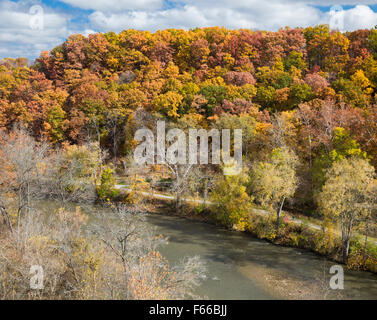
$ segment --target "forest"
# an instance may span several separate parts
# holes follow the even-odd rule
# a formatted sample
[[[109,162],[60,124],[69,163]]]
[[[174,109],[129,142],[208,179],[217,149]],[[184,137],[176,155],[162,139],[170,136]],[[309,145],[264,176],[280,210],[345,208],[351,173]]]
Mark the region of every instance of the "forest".
[[[61,204],[60,219],[51,233],[61,234],[60,244],[72,255],[69,262],[57,262],[50,268],[62,270],[65,263],[74,271],[74,264],[83,266],[80,271],[87,284],[79,293],[90,298],[94,288],[89,279],[101,269],[96,262],[101,248],[82,256],[87,246],[77,234],[83,219],[78,211],[71,217],[64,214],[67,202],[102,201],[127,224],[129,220],[129,206],[141,200],[133,192],[124,194],[114,187],[119,184],[132,185],[134,190],[149,191],[152,185],[167,183],[177,202],[170,209],[181,215],[202,216],[226,227],[251,233],[258,237],[275,243],[308,249],[346,264],[349,268],[377,272],[377,28],[345,32],[333,31],[326,25],[304,28],[283,28],[276,32],[214,27],[188,30],[170,29],[154,32],[133,30],[70,36],[65,42],[49,51],[45,51],[31,64],[24,58],[5,58],[0,63],[0,210],[7,230],[18,239],[2,238],[12,259],[22,259],[24,252],[19,246],[29,229],[22,231],[22,218],[30,209],[30,198],[53,198]],[[188,128],[243,129],[243,171],[237,176],[224,176],[220,167],[213,165],[186,168],[155,165],[147,170],[138,168],[131,162],[135,145],[134,132],[145,126],[155,131],[156,121],[166,119],[169,127]],[[130,269],[144,274],[155,266],[150,262],[163,259],[155,253],[155,240],[151,239],[142,249],[138,243],[132,244],[146,253],[147,265],[136,264]],[[186,260],[186,267],[176,272],[190,287],[197,284],[200,266]],[[126,296],[142,297],[143,288],[157,279],[137,285],[130,280]],[[154,292],[146,297],[182,297],[187,292],[176,284],[176,291]],[[207,199],[212,205],[187,205],[182,199],[189,196]],[[41,236],[34,239],[28,252],[30,256],[37,246],[46,247],[49,239]],[[103,244],[112,247],[112,242],[96,229],[93,233],[103,239]],[[268,216],[251,214],[256,207],[271,212]],[[6,281],[0,276],[0,294],[12,295],[4,290]],[[113,259],[124,259],[123,253],[115,249]],[[321,225],[321,230],[312,230],[310,223]],[[114,292],[123,298],[126,293],[117,288]],[[294,222],[295,217],[307,222],[300,224]],[[127,203],[128,208],[118,207],[119,202]],[[75,245],[66,239],[76,236]],[[65,230],[72,223],[77,230]],[[114,270],[123,266],[114,262]],[[46,249],[46,256],[53,253]]]

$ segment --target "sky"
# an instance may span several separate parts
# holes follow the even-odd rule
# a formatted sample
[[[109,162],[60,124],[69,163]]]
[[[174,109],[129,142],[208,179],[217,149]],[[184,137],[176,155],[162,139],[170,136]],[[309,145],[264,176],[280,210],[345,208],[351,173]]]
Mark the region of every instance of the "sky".
[[[149,30],[153,32],[159,29],[174,28],[188,29],[197,27],[222,26],[233,29],[240,28],[247,28],[255,30],[269,30],[274,31],[286,26],[293,27],[303,27],[326,23],[342,31],[349,31],[365,28],[371,28],[377,25],[377,0],[334,0],[330,1],[318,0],[202,0],[11,0],[0,0],[0,59],[7,57],[26,57],[33,61],[43,50],[50,50],[67,39],[68,35],[80,33],[86,35],[97,32],[120,31],[126,29]]]

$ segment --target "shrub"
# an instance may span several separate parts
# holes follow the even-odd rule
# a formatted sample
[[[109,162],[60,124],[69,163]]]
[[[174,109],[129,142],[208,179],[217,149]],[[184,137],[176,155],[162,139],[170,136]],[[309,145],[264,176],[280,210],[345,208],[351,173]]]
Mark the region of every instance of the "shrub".
[[[241,173],[240,175],[230,176],[222,176],[216,183],[214,190],[211,195],[212,200],[214,204],[212,208],[216,220],[227,226],[243,230],[245,229],[247,223],[251,200],[249,196],[246,192],[246,188],[243,184],[244,182]]]
[[[377,272],[377,246],[370,242],[365,243],[362,239],[358,238],[351,242],[350,254],[347,265],[349,268],[359,270],[368,270],[373,272]]]
[[[106,199],[112,199],[118,195],[118,190],[114,189],[115,185],[115,180],[113,175],[113,171],[110,167],[105,167],[102,172],[100,186],[97,187],[97,192],[99,199],[103,200]]]

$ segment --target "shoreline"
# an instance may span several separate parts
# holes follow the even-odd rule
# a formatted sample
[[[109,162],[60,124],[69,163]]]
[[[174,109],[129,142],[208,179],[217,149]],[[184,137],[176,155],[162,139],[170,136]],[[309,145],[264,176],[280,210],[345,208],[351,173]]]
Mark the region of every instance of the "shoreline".
[[[361,271],[377,275],[377,271],[361,269],[354,269],[347,267],[347,265],[342,262],[339,257],[331,256],[320,252],[310,245],[298,245],[274,241],[264,237],[260,237],[254,232],[250,230],[240,230],[228,227],[218,223],[210,216],[208,206],[199,214],[194,213],[194,210],[191,204],[196,202],[196,200],[190,200],[182,205],[182,212],[189,208],[184,214],[178,214],[166,203],[173,203],[174,201],[173,197],[160,198],[156,198],[147,193],[143,194],[147,197],[143,200],[149,205],[148,208],[152,205],[153,210],[149,209],[147,210],[157,214],[179,217],[194,221],[199,221],[229,230],[241,232],[256,239],[265,240],[270,243],[279,246],[301,249],[313,253],[319,257],[323,257],[330,261],[334,262],[343,266],[345,269],[355,271]],[[307,229],[314,234],[322,230],[318,228],[313,229]],[[294,218],[291,222],[295,225],[296,222]],[[295,226],[301,226],[304,224],[299,224]],[[312,228],[310,224],[307,227]],[[256,209],[253,211],[257,211],[260,209]],[[156,211],[156,204],[158,205]],[[204,213],[204,215],[199,215]],[[122,189],[117,188],[118,190]]]
[[[353,299],[352,295],[345,291],[337,291],[329,289],[329,278],[332,276],[328,274],[324,275],[320,272],[316,273],[311,279],[299,273],[294,275],[288,273],[288,271],[283,269],[278,270],[268,265],[261,265],[250,262],[240,261],[234,260],[238,271],[246,278],[253,282],[259,287],[265,291],[275,299],[282,300],[342,300]],[[165,210],[147,210],[150,215],[179,218],[189,221],[201,223],[232,232],[236,232],[255,240],[264,241],[269,244],[282,247],[282,245],[275,244],[264,239],[260,239],[247,232],[241,232],[237,230],[232,230],[223,226],[219,225],[208,219],[198,217],[195,215],[185,214],[187,215],[178,215],[171,211]],[[284,247],[299,250],[313,254],[311,251],[299,248],[286,246]],[[374,276],[375,274],[368,272],[364,272]],[[357,296],[354,299],[362,299]],[[327,263],[332,261],[326,259]]]
[[[283,270],[277,270],[266,265],[263,266],[249,262],[240,262],[235,260],[236,267],[240,273],[274,298],[280,300],[319,300],[330,299],[335,300],[348,298],[343,294],[339,294],[330,289],[326,290],[328,283],[327,279],[306,279],[300,275],[292,275]],[[165,210],[148,210],[149,214],[157,216],[172,217],[205,224],[228,231],[238,233],[259,241],[264,241],[269,244],[279,246],[264,239],[260,239],[247,232],[241,232],[237,230],[233,230],[217,224],[210,220],[197,217],[197,216],[188,214],[184,215],[178,215],[173,212]],[[298,248],[291,247],[292,249],[303,250]]]

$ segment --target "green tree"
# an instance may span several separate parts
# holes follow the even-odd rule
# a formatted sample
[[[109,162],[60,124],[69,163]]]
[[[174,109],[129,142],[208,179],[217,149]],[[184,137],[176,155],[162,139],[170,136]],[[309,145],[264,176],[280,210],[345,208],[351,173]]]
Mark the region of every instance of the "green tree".
[[[171,91],[168,92],[160,95],[155,98],[154,103],[156,110],[169,117],[173,118],[177,118],[180,116],[178,112],[182,102],[183,98],[179,93]]]
[[[367,160],[354,157],[348,159],[346,158],[336,162],[332,166],[326,173],[326,182],[318,198],[318,203],[321,211],[324,216],[336,222],[340,223],[341,227],[342,243],[342,258],[344,263],[347,263],[352,233],[357,225],[368,217],[373,209],[377,205],[372,201],[373,193],[371,185],[374,183],[375,171]]]
[[[263,205],[267,205],[276,211],[277,216],[276,223],[277,232],[279,231],[280,217],[285,200],[293,196],[295,192],[298,182],[295,169],[298,164],[297,156],[292,152],[285,148],[277,148],[272,151],[267,161],[263,162],[259,162],[253,166],[251,173],[250,187],[252,193],[259,202]]]
[[[325,181],[326,170],[331,167],[332,164],[337,161],[352,157],[367,158],[367,154],[361,150],[360,146],[356,140],[352,139],[347,131],[344,128],[338,127],[334,129],[334,136],[332,144],[332,149],[330,152],[322,151],[320,155],[314,160],[313,167],[312,175],[314,184],[316,188],[320,188]]]
[[[101,175],[100,184],[97,188],[98,197],[103,200],[106,199],[111,199],[116,196],[117,196],[118,192],[119,191],[114,188],[115,186],[115,179],[113,175],[113,171],[112,169],[108,167],[103,167]]]
[[[215,214],[217,219],[226,225],[244,229],[246,225],[251,203],[251,199],[246,191],[246,178],[241,173],[240,175],[228,176],[223,176],[218,179],[211,194],[211,200],[214,204],[212,209]]]
[[[79,146],[75,145],[69,146],[63,151],[62,155],[61,172],[64,173],[65,169],[69,171],[73,181],[72,185],[66,187],[72,189],[81,188],[87,185],[91,185],[95,186],[99,179],[101,170],[102,158],[100,147],[97,143],[90,143],[90,144]]]
[[[225,98],[227,93],[226,91],[226,87],[221,85],[209,85],[204,87],[200,90],[200,94],[201,94],[206,98],[207,102],[205,108],[207,117],[213,115],[213,109],[222,102]]]
[[[334,88],[337,93],[341,94],[345,102],[355,107],[359,107],[364,108],[370,103],[370,95],[367,93],[371,93],[371,91],[367,90],[368,84],[365,86],[363,82],[360,74],[359,73],[359,77],[356,73],[352,78],[352,80],[341,78],[337,79],[332,83],[332,87]],[[365,80],[369,81],[366,77]]]
[[[291,51],[285,59],[284,62],[284,66],[286,71],[290,71],[291,67],[295,67],[300,70],[304,70],[307,68],[307,64],[303,56],[303,52]]]
[[[56,106],[49,110],[49,112],[47,118],[47,123],[49,124],[50,128],[50,132],[52,143],[60,142],[64,139],[63,122],[65,119],[66,113],[60,106]]]
[[[315,96],[314,92],[312,90],[308,84],[304,83],[298,83],[291,86],[290,91],[291,108],[296,107],[302,102],[306,102],[313,99]]]
[[[377,58],[377,28],[375,27],[371,29],[367,39],[368,39],[368,43],[369,47],[373,54],[373,56],[376,60]]]

